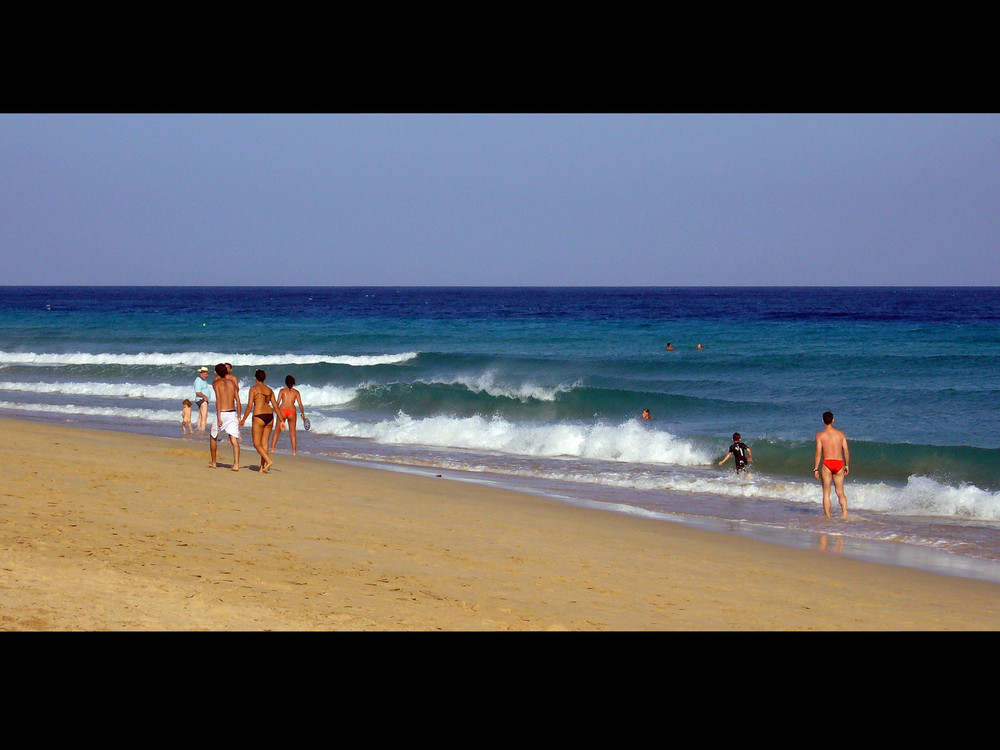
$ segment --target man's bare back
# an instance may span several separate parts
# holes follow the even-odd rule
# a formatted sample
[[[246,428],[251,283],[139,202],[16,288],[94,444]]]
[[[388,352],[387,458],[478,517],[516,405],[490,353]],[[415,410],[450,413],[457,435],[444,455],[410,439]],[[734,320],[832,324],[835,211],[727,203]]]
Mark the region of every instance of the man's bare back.
[[[846,435],[840,430],[830,426],[816,434],[816,440],[820,447],[823,457],[827,459],[832,459],[845,460],[847,449],[847,444]]]
[[[217,377],[213,384],[214,389],[217,397],[217,409],[219,412],[228,411],[239,411],[238,398],[238,387],[235,380],[227,376],[228,377]]]
[[[226,373],[224,364],[216,365],[216,378],[212,384],[216,397],[216,420],[210,432],[210,456],[209,468],[216,468],[217,450],[217,436],[221,437],[225,420],[226,424],[225,431],[229,436],[233,449],[234,460],[231,471],[239,471],[239,456],[240,452],[239,439],[238,417],[240,405],[238,382]]]
[[[814,465],[814,474],[821,480],[823,488],[823,504],[825,517],[830,517],[831,487],[835,489],[840,503],[843,518],[847,516],[846,495],[844,491],[844,479],[849,472],[849,450],[846,435],[840,430],[833,427],[834,418],[831,412],[824,412],[823,419],[826,427],[816,434],[816,445]]]

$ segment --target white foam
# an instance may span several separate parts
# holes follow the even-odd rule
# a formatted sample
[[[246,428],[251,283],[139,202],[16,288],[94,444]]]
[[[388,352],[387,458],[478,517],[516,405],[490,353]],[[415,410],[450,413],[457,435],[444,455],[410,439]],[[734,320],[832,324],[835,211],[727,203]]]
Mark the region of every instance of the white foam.
[[[956,487],[944,485],[930,478],[921,476],[911,476],[904,487],[893,487],[881,483],[869,484],[854,483],[847,490],[849,509],[853,503],[858,507],[898,515],[921,516],[940,516],[958,519],[981,520],[1000,520],[1000,492],[992,492],[967,484]],[[835,495],[832,502],[837,503]]]
[[[0,381],[0,391],[22,392],[106,397],[126,397],[180,401],[184,399],[194,399],[194,390],[192,385],[160,384],[141,384],[105,382],[24,382]]]
[[[93,407],[68,404],[61,405],[51,404],[28,404],[0,401],[0,409],[25,412],[79,416],[92,416],[106,418],[112,420],[141,420],[159,422],[179,422],[181,413],[179,408],[170,410],[154,409],[110,407]]]
[[[13,364],[43,366],[87,365],[123,365],[130,366],[145,365],[183,367],[212,366],[220,362],[228,362],[236,366],[264,367],[268,366],[322,364],[339,364],[359,367],[401,363],[417,358],[418,352],[408,352],[391,354],[361,355],[288,354],[276,355],[240,354],[212,352],[185,352],[163,353],[156,352],[127,354],[78,352],[64,353],[0,352],[0,364]]]
[[[105,382],[34,382],[0,381],[0,391],[58,394],[73,396],[91,396],[112,398],[121,397],[179,401],[186,399],[194,400],[193,378],[191,384],[178,385],[173,383],[145,384]],[[347,404],[357,396],[358,388],[349,387],[296,385],[302,396],[303,402],[314,409]],[[252,384],[240,381],[241,398],[245,398]],[[280,389],[276,386],[271,386],[275,392]],[[207,386],[211,389],[211,379]]]
[[[453,385],[460,385],[475,393],[484,393],[496,397],[504,397],[525,402],[531,399],[548,402],[554,401],[559,394],[570,391],[580,384],[552,386],[541,386],[530,383],[524,383],[517,385],[510,385],[497,382],[496,371],[489,371],[477,376],[458,376],[450,378],[435,378],[428,381],[417,381],[430,384]]]
[[[329,385],[323,386],[312,386],[307,384],[299,385],[293,386],[299,391],[304,405],[311,409],[316,408],[343,406],[355,399],[361,387],[345,387]],[[276,384],[271,386],[276,396],[281,387]]]
[[[317,417],[311,426],[314,432],[369,439],[388,445],[407,445],[452,448],[546,458],[563,457],[584,458],[626,462],[697,466],[707,464],[713,458],[704,450],[695,448],[692,444],[665,431],[650,429],[633,420],[620,424],[583,424],[523,425],[510,422],[500,417],[450,417],[440,416],[415,419],[401,412],[394,419],[371,423],[358,423],[343,418]]]

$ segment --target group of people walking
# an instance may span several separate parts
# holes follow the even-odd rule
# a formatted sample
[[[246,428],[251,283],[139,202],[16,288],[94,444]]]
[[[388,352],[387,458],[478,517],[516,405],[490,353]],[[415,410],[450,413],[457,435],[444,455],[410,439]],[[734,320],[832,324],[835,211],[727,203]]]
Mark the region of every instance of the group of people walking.
[[[210,438],[210,467],[216,468],[219,435],[228,435],[233,448],[233,471],[239,471],[240,442],[240,429],[252,412],[252,434],[254,447],[261,456],[260,473],[267,473],[273,464],[270,454],[274,452],[280,432],[287,427],[293,455],[297,455],[297,408],[307,430],[308,426],[300,393],[295,387],[295,378],[291,375],[286,376],[285,385],[277,394],[265,384],[266,374],[261,368],[255,371],[255,384],[250,388],[244,410],[241,404],[238,379],[232,374],[232,364],[220,363],[215,366],[215,379],[210,383],[208,379],[209,369],[202,366],[194,383],[195,405],[188,399],[183,400],[182,431],[194,431],[191,422],[193,405],[198,407],[197,429],[203,431],[208,427]],[[214,399],[216,406],[216,416],[209,426],[209,404]]]
[[[198,416],[197,429],[204,432],[209,420],[209,403],[215,395],[216,417],[209,426],[211,459],[208,467],[216,468],[218,437],[223,431],[229,436],[234,452],[232,471],[239,471],[240,431],[249,415],[253,414],[252,429],[253,443],[261,458],[260,473],[267,473],[273,464],[270,454],[274,452],[280,432],[287,427],[293,455],[297,455],[297,406],[307,430],[309,425],[299,391],[295,387],[295,377],[286,375],[285,385],[277,394],[265,384],[266,374],[261,368],[255,371],[255,384],[250,388],[243,416],[239,416],[241,405],[238,380],[232,373],[232,364],[220,363],[215,366],[215,380],[209,385],[207,367],[200,367],[194,386]],[[842,431],[833,427],[834,415],[828,411],[823,414],[824,429],[816,434],[815,466],[814,473],[822,483],[824,515],[831,516],[831,495],[835,490],[841,507],[842,516],[847,517],[847,504],[843,478],[849,473],[849,450],[846,437]],[[737,473],[749,470],[753,454],[742,441],[740,433],[733,433],[733,442],[719,466],[733,457]],[[191,421],[193,404],[188,398],[183,401],[182,430],[193,432]],[[643,409],[642,420],[651,419],[649,409]]]

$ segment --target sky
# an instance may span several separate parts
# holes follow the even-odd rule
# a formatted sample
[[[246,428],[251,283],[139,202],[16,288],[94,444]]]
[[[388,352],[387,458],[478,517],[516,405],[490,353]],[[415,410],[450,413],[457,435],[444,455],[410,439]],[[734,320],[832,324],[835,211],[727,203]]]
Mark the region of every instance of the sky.
[[[495,113],[137,114],[0,113],[0,285],[338,286],[347,285],[711,286],[1000,285],[1000,114]]]

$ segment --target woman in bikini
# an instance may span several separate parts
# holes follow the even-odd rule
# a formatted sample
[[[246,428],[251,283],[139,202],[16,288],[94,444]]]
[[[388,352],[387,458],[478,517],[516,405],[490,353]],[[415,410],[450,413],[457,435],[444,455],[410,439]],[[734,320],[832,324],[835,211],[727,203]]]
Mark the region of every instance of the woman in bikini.
[[[260,473],[267,473],[274,462],[268,457],[267,446],[275,418],[282,419],[281,413],[275,414],[279,407],[275,399],[273,390],[264,384],[266,373],[259,368],[255,373],[256,383],[249,392],[246,410],[240,422],[241,427],[252,409],[253,412],[252,431],[254,447],[261,456]]]
[[[294,388],[295,380],[293,376],[289,375],[285,379],[286,387],[281,389],[278,394],[278,403],[281,413],[287,421],[293,455],[297,455],[297,445],[296,430],[297,418],[295,408],[297,402],[303,420],[305,418],[304,409],[299,391]],[[271,445],[271,452],[274,452],[278,437],[283,428],[280,423],[272,436]]]

